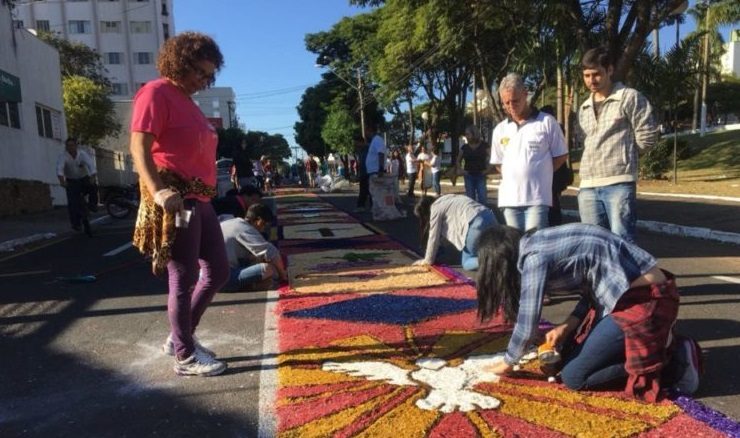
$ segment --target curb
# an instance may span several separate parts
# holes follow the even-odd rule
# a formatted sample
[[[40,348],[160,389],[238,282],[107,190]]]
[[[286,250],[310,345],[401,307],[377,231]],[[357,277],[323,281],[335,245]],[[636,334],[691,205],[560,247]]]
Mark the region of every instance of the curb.
[[[8,240],[0,243],[0,253],[5,252],[13,252],[18,247],[24,246],[41,240],[47,240],[73,233],[72,230],[68,232],[60,233],[49,232],[45,233],[39,233],[24,237]],[[95,225],[100,223],[104,223],[112,219],[108,214],[90,221],[90,225]]]

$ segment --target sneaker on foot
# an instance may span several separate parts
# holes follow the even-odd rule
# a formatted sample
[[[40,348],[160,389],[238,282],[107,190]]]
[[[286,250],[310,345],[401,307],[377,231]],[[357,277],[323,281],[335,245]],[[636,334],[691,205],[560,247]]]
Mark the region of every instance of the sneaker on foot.
[[[191,356],[183,360],[175,359],[175,363],[174,370],[177,375],[203,376],[214,376],[222,373],[227,368],[226,364],[202,352],[201,350],[195,349]]]
[[[175,348],[171,333],[167,338],[165,342],[162,346],[162,349],[164,353],[170,356],[175,356]],[[216,357],[215,352],[203,346],[195,336],[193,336],[194,345],[196,350],[199,350],[205,354],[214,358]]]
[[[675,389],[684,394],[691,395],[697,390],[699,385],[700,365],[700,351],[698,351],[696,343],[689,339],[683,339],[677,352],[679,361],[684,364],[685,369],[680,379],[675,385]]]

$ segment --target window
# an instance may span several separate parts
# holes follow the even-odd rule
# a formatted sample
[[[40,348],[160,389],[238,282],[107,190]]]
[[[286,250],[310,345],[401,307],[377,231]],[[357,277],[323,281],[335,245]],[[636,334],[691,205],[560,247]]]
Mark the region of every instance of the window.
[[[123,61],[123,53],[119,52],[107,52],[103,54],[103,56],[104,64],[111,65],[118,65],[123,64],[122,59]]]
[[[57,111],[37,104],[36,107],[36,111],[37,127],[39,136],[48,138],[61,139],[61,113]]]
[[[24,28],[24,24],[23,20],[13,20],[13,27],[17,29],[22,29]]]
[[[151,21],[130,21],[130,29],[131,33],[151,33]]]
[[[50,30],[50,24],[49,20],[36,20],[36,30],[49,32]]]
[[[74,34],[87,34],[91,33],[91,22],[86,20],[70,20],[68,23],[68,29],[69,33]]]
[[[145,65],[152,64],[153,54],[150,52],[134,52],[134,64],[143,65]]]
[[[0,125],[18,129],[20,129],[20,119],[19,104],[16,102],[6,102],[0,101]]]
[[[126,83],[112,83],[112,94],[117,95],[128,95],[128,87]]]
[[[121,21],[100,21],[100,33],[121,33]]]
[[[163,16],[167,16],[169,15],[167,7],[167,5],[164,1],[162,4],[161,11],[161,15]]]
[[[166,40],[170,37],[169,26],[167,23],[163,23],[163,35],[165,40]]]

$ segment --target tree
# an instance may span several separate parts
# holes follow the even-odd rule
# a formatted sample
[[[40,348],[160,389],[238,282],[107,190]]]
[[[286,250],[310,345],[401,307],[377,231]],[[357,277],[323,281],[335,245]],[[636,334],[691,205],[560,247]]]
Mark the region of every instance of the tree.
[[[361,131],[359,126],[354,119],[350,111],[341,99],[337,99],[329,106],[327,116],[321,132],[322,138],[332,151],[337,152],[342,155],[350,154],[354,153],[354,136]]]
[[[239,148],[243,139],[246,138],[246,133],[241,128],[235,127],[225,129],[221,128],[217,128],[218,139],[217,156],[220,157],[234,158],[234,151]]]
[[[102,85],[88,78],[80,76],[72,76],[63,78],[63,103],[68,130],[71,136],[77,137],[81,144],[95,145],[107,136],[116,134],[120,131],[121,127],[116,118],[113,104],[108,97],[108,90]]]
[[[50,32],[39,31],[37,37],[58,50],[60,57],[61,72],[63,77],[79,76],[87,78],[97,83],[109,88],[111,84],[109,80],[105,75],[106,71],[103,65],[101,57],[95,50],[82,43],[67,40],[58,34]]]

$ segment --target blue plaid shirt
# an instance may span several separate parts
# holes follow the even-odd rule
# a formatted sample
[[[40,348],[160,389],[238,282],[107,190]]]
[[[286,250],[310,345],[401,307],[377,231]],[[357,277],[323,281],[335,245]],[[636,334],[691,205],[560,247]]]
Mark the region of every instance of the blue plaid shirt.
[[[544,229],[522,237],[519,247],[518,268],[521,274],[521,293],[517,320],[505,357],[506,363],[514,366],[523,355],[528,343],[537,333],[545,291],[565,291],[580,290],[582,297],[571,315],[582,320],[591,306],[595,307],[602,317],[611,313],[617,302],[634,280],[654,267],[658,262],[647,252],[599,226],[583,224],[570,224],[562,226]]]

